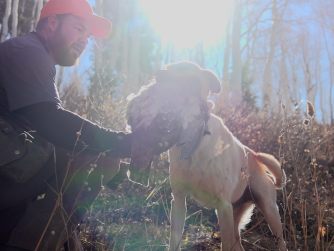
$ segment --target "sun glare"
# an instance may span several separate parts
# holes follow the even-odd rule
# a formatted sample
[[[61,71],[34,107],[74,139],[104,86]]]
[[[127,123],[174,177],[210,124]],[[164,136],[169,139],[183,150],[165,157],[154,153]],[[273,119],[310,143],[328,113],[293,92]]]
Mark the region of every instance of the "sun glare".
[[[233,8],[233,0],[139,0],[144,12],[150,20],[152,26],[161,38],[163,45],[166,45],[169,41],[174,45],[176,49],[181,49],[187,47],[192,48],[202,40],[205,48],[212,46],[221,41],[225,33],[227,21]]]

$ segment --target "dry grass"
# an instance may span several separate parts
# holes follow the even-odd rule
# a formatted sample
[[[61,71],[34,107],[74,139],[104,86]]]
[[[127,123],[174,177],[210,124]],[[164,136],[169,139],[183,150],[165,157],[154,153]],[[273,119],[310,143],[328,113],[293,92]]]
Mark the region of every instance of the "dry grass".
[[[235,109],[225,107],[216,111],[223,119],[226,125],[242,143],[257,151],[273,154],[281,163],[287,175],[288,179],[286,186],[282,191],[278,191],[278,203],[284,227],[284,236],[289,250],[314,250],[319,251],[334,250],[334,150],[334,127],[317,123],[314,116],[309,116],[311,105],[306,112],[297,109],[294,113],[289,114],[282,104],[282,110],[280,114],[260,113],[253,112],[243,107]],[[151,171],[150,188],[145,188],[127,181],[119,184],[116,190],[107,190],[102,192],[90,209],[87,216],[80,226],[80,237],[85,250],[168,250],[169,232],[169,215],[171,195],[168,178],[168,163],[165,155],[156,159]],[[214,211],[201,208],[191,198],[187,198],[189,219],[187,219],[183,239],[183,250],[220,250],[219,229]],[[251,231],[247,231],[242,237],[245,250],[277,250],[274,239],[261,213],[255,208],[252,220],[247,229],[254,227]]]

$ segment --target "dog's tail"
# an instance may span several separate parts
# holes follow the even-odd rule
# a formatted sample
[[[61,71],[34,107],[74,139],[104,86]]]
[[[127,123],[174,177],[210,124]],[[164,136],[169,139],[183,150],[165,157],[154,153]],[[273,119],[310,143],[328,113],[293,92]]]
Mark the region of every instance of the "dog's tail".
[[[281,169],[281,167],[280,163],[276,160],[274,156],[268,154],[262,153],[254,153],[255,158],[265,166],[267,170],[268,171],[272,174],[274,183],[276,189],[281,189],[285,186],[286,180],[286,176],[284,170]]]

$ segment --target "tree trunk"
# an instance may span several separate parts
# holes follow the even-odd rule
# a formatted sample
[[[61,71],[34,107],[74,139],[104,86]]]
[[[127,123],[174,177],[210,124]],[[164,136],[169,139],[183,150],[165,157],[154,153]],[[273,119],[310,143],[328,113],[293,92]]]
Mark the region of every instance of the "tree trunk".
[[[35,27],[35,21],[36,21],[35,17],[36,11],[38,0],[34,0],[33,8],[32,9],[31,22],[31,26],[30,31],[33,31]]]
[[[226,29],[226,45],[224,57],[223,70],[223,77],[222,82],[225,87],[225,85],[227,86],[229,82],[229,66],[230,62],[231,44],[230,28],[231,24],[231,18],[229,18]]]
[[[128,52],[129,48],[128,43],[128,23],[124,23],[122,29],[122,53],[121,66],[121,70],[123,77],[123,83],[122,94],[124,99],[128,96],[129,92],[129,84],[128,77],[129,79],[128,70]]]
[[[23,18],[23,14],[26,6],[26,2],[28,1],[24,0],[21,0],[20,11],[19,19],[22,19]]]
[[[59,69],[59,71],[57,81],[57,90],[60,91],[60,87],[63,79],[63,75],[64,67],[60,66]]]
[[[141,18],[142,14],[139,11],[138,1],[137,3],[133,3],[132,8],[133,8],[132,12],[134,13],[133,17],[136,21],[136,26],[132,28],[131,35],[130,47],[129,64],[129,92],[137,91],[139,87],[139,74],[140,72],[139,61],[140,41],[141,34],[142,30],[142,22]]]
[[[223,66],[222,73],[222,92],[218,95],[217,96],[217,106],[222,107],[223,107],[229,103],[229,93],[230,89],[229,84],[229,67],[230,63],[231,43],[230,27],[231,25],[231,17],[230,17],[226,26],[226,45],[225,49]]]
[[[6,7],[4,16],[2,20],[2,29],[1,38],[0,42],[2,42],[6,40],[8,33],[8,20],[11,13],[11,8],[12,0],[6,0]]]
[[[324,28],[325,27],[322,27],[324,40],[325,41],[326,51],[328,56],[329,64],[330,62],[329,69],[330,76],[329,91],[329,97],[330,115],[330,120],[331,126],[334,125],[333,110],[332,98],[333,84],[333,64],[334,64],[330,51],[327,40],[326,35]]]
[[[269,105],[270,107],[270,100],[273,99],[273,96],[271,70],[272,63],[275,53],[275,47],[277,28],[277,4],[276,0],[273,0],[272,13],[272,18],[273,20],[271,29],[269,47],[270,45],[269,51],[269,55],[267,59],[264,74],[263,80],[262,99],[262,108],[266,110]]]
[[[19,0],[15,0],[13,1],[12,12],[12,32],[11,36],[12,38],[17,36],[17,32],[18,18],[18,8]]]
[[[305,61],[305,74],[307,85],[307,94],[308,100],[312,102],[314,105],[317,92],[318,88],[316,80],[315,82],[316,83],[312,84],[312,79],[311,70],[315,70],[314,71],[316,75],[317,68],[317,64],[315,67],[310,67],[311,61],[312,59],[307,60],[309,61]],[[313,68],[315,69],[310,69]],[[315,63],[317,63],[316,61]]]
[[[333,92],[333,67],[332,65],[334,64],[331,64],[330,67],[330,83],[329,100],[330,110],[331,126],[333,126],[334,125],[333,112],[332,94]]]
[[[103,42],[102,38],[94,38],[96,43],[95,50],[95,73],[97,74],[101,74],[102,66],[102,56]],[[95,0],[95,11],[97,15],[102,16],[103,16],[103,7],[102,9],[103,0]],[[100,79],[99,77],[98,79]]]
[[[231,82],[232,92],[231,103],[234,105],[239,105],[242,100],[242,64],[240,46],[241,33],[242,21],[242,0],[235,0],[235,6],[233,23],[232,40],[232,56],[233,68]]]
[[[112,71],[115,71],[116,69],[116,65],[117,59],[119,55],[119,47],[122,37],[122,26],[125,22],[124,18],[125,14],[125,1],[123,0],[119,0],[117,1],[118,5],[118,19],[116,25],[113,25],[114,33],[115,34],[113,39],[112,46],[110,53],[111,54],[110,63],[110,67]]]
[[[322,71],[322,65],[320,59],[319,57],[317,62],[318,66],[318,70],[315,78],[317,85],[318,87],[319,85],[319,103],[322,116],[322,123],[325,124],[326,122],[326,114],[324,109],[323,90]]]
[[[280,71],[279,78],[280,76],[279,85],[279,90],[281,93],[281,101],[285,106],[288,113],[288,114],[292,114],[292,107],[290,103],[289,97],[288,82],[289,84],[287,72],[286,57],[287,49],[284,42],[282,40],[281,45],[281,54]],[[282,109],[279,105],[278,109],[278,113],[280,114],[282,110]]]
[[[38,0],[37,4],[37,8],[36,19],[35,23],[36,25],[39,20],[40,16],[40,14],[41,10],[43,6],[43,0]]]
[[[19,15],[18,20],[22,20],[23,18],[24,11],[26,6],[26,2],[28,1],[24,0],[21,0]],[[21,26],[18,27],[17,35],[19,36],[21,33]]]

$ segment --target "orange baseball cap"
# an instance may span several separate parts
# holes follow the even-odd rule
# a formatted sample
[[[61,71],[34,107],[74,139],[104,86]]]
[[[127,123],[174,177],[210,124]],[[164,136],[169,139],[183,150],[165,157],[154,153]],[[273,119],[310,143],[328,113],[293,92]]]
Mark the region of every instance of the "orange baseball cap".
[[[100,16],[94,15],[93,11],[91,6],[87,0],[49,0],[44,6],[41,10],[40,20],[45,18],[53,14],[57,15],[60,14],[72,14],[76,16],[93,20],[93,30],[92,32],[94,37],[98,37],[102,38],[106,37],[110,34],[112,27],[110,20],[106,18]]]

